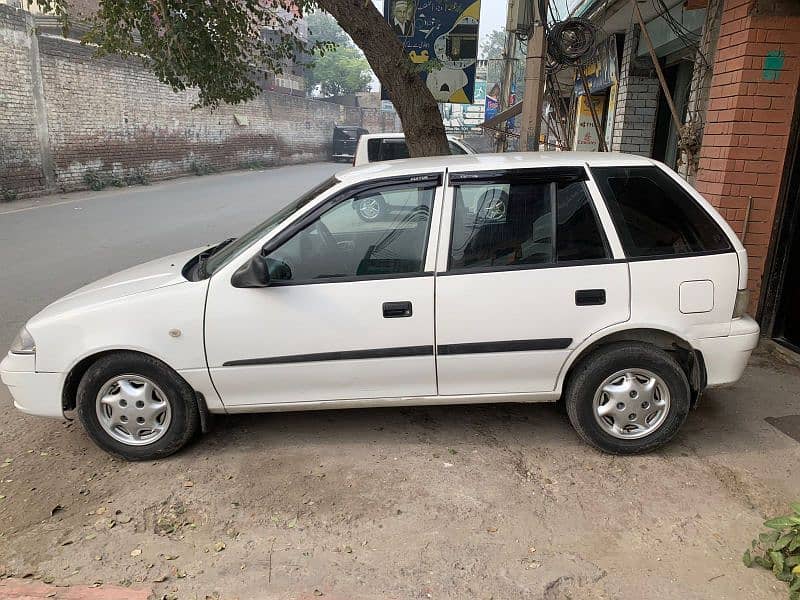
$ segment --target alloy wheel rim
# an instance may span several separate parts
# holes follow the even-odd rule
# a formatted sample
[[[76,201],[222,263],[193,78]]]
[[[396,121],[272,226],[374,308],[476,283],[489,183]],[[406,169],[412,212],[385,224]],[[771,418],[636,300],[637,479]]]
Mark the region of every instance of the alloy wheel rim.
[[[171,405],[163,391],[151,380],[140,375],[127,374],[113,377],[102,386],[96,397],[96,415],[103,430],[114,439],[126,445],[141,446],[154,443],[165,435],[170,426],[172,414]]]
[[[364,218],[368,220],[374,220],[380,215],[380,207],[376,198],[366,198],[359,202],[359,211]]]
[[[663,425],[669,412],[671,399],[668,387],[662,378],[650,371],[643,369],[625,369],[617,372],[605,379],[598,388],[593,399],[593,415],[599,426],[608,434],[619,439],[640,439],[652,434]]]

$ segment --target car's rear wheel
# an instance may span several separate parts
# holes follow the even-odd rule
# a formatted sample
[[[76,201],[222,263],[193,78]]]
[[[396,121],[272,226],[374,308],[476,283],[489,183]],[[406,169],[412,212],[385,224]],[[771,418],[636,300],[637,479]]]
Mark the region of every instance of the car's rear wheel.
[[[572,373],[564,391],[564,398],[569,418],[577,433],[590,444],[603,451],[616,454],[632,454],[648,452],[664,444],[673,438],[687,417],[690,407],[690,388],[685,372],[677,361],[665,351],[649,344],[636,342],[624,342],[600,348],[580,363]]]
[[[77,389],[77,413],[89,436],[104,450],[127,460],[147,460],[165,457],[177,451],[192,439],[200,427],[199,412],[193,390],[181,377],[165,364],[149,356],[128,352],[121,352],[102,357],[86,371]]]

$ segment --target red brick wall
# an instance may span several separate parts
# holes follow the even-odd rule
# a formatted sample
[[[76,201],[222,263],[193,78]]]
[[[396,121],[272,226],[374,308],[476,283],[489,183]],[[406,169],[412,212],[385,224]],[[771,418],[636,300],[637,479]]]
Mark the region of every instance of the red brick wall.
[[[696,186],[720,211],[741,236],[748,201],[751,207],[745,241],[750,265],[751,313],[757,307],[787,148],[800,75],[800,16],[760,16],[755,14],[753,0],[725,0],[721,23]],[[783,70],[771,74],[764,71],[766,56],[773,51],[784,52]]]

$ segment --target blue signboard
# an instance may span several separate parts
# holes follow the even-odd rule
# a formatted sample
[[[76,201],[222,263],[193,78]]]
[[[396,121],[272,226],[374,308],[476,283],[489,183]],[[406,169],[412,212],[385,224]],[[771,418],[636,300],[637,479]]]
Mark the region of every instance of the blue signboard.
[[[418,66],[421,76],[437,101],[455,103],[472,104],[474,97],[476,63],[478,51],[478,33],[480,13],[480,0],[384,0],[384,16],[401,42],[412,63]]]

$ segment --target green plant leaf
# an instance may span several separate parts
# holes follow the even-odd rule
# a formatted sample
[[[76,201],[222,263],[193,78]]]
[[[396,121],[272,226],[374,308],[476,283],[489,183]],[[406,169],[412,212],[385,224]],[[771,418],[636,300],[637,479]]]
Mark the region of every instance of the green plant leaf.
[[[800,502],[792,502],[790,505],[795,514],[795,515],[800,516]]]
[[[779,537],[776,541],[772,546],[772,550],[779,551],[786,547],[789,543],[793,541],[795,537],[793,533],[788,533]]]
[[[784,563],[784,556],[780,552],[774,551],[770,551],[769,555],[773,563],[772,567],[773,573],[777,576],[783,571]]]
[[[742,559],[745,566],[749,568],[752,567],[753,563],[753,559],[751,555],[750,550],[749,549],[744,552]]]
[[[792,581],[793,577],[793,576],[790,571],[784,570],[781,572],[776,574],[776,578],[780,581],[788,583]]]
[[[800,555],[793,555],[785,558],[785,567],[792,568],[800,565]]]
[[[772,531],[770,532],[766,532],[759,534],[759,540],[764,544],[770,545],[776,542],[780,535],[780,532],[776,531]]]
[[[794,539],[788,546],[787,549],[789,552],[793,552],[799,548],[800,548],[800,533],[796,533]]]
[[[754,563],[768,570],[771,570],[773,565],[772,561],[769,557],[755,556],[753,559]]]
[[[764,522],[764,526],[771,529],[780,530],[786,529],[790,527],[795,524],[795,517],[788,515],[768,520]]]
[[[792,592],[800,591],[800,576],[795,576],[791,584],[790,583],[789,591]]]

